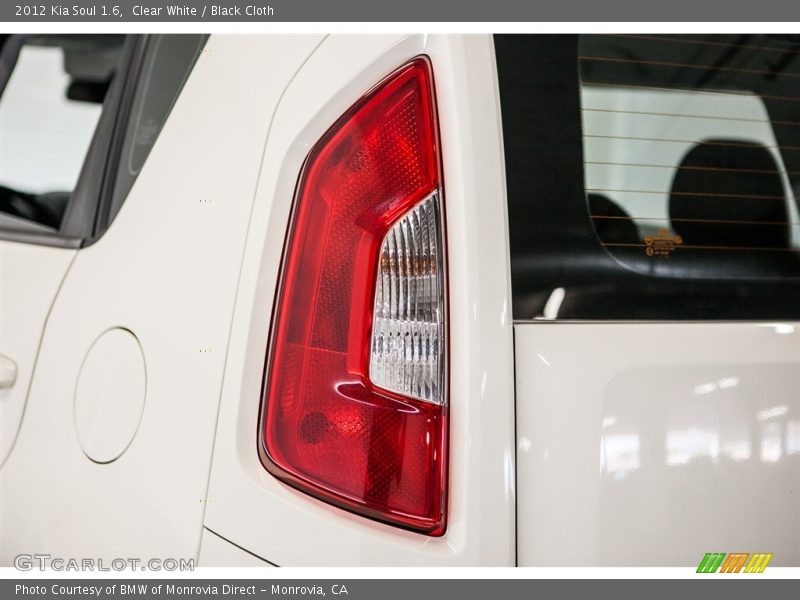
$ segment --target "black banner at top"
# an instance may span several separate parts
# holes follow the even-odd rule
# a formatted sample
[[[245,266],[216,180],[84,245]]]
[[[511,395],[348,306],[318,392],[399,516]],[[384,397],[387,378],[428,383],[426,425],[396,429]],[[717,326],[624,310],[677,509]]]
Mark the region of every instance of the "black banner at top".
[[[800,20],[800,2],[795,0],[418,0],[87,0],[3,0],[0,4],[0,19],[5,22],[39,22],[44,23],[73,22],[277,22],[743,22],[788,22]]]

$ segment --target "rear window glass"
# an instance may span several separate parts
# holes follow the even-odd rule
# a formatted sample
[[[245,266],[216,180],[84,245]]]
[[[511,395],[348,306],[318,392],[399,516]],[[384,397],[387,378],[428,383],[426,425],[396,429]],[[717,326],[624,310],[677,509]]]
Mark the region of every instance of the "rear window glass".
[[[796,44],[780,38],[721,40],[703,38],[626,35],[622,36],[583,36],[579,46],[585,186],[590,217],[602,245],[625,265],[648,273],[671,268],[668,262],[680,262],[686,277],[696,271],[710,275],[725,273],[714,268],[728,262],[739,266],[742,275],[757,276],[800,249],[797,195],[800,167],[790,168],[800,155],[800,66]],[[796,255],[788,257],[796,265]]]
[[[505,152],[515,319],[640,320],[789,319],[800,315],[800,37],[785,35],[497,35],[495,39]]]

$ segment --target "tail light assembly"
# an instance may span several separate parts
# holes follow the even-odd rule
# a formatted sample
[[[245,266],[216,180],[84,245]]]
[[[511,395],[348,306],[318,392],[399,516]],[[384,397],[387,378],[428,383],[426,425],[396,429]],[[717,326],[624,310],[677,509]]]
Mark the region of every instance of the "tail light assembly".
[[[441,164],[432,75],[429,62],[422,56],[398,69],[359,100],[323,136],[308,155],[297,186],[278,287],[265,372],[259,449],[264,466],[281,481],[328,503],[365,516],[433,536],[443,535],[446,525],[448,412],[447,373],[447,297]]]

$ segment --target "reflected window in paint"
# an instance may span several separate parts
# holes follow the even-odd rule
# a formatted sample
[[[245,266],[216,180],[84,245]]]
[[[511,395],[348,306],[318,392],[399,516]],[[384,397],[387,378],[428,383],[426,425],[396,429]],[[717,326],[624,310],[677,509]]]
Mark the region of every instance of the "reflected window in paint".
[[[618,433],[603,436],[601,448],[602,454],[601,458],[603,470],[617,480],[625,479],[629,473],[640,467],[640,439],[637,433]]]
[[[800,420],[791,420],[786,423],[785,432],[785,438],[784,442],[785,446],[785,453],[787,456],[792,455],[800,455]]]
[[[726,458],[735,462],[742,462],[751,458],[752,452],[750,442],[745,439],[739,439],[737,440],[724,441],[722,444],[722,455]]]
[[[761,433],[761,442],[760,457],[762,462],[769,463],[775,463],[779,461],[782,455],[782,446],[781,425],[779,422],[771,421],[766,423],[762,426]]]
[[[679,466],[688,464],[693,461],[702,458],[710,458],[713,464],[718,464],[720,455],[720,441],[718,432],[710,430],[691,428],[692,429],[667,431],[666,440],[666,450],[667,454],[666,461],[668,466]]]

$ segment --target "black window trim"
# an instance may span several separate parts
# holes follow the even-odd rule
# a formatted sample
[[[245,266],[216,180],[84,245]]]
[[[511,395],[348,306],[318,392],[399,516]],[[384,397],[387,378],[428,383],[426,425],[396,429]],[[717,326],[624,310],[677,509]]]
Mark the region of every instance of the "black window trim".
[[[137,87],[139,86],[145,58],[152,39],[151,35],[144,34],[137,36],[132,53],[133,55],[126,71],[125,83],[120,103],[117,107],[114,126],[111,136],[111,140],[92,228],[84,240],[84,246],[90,246],[100,238],[110,225],[110,214],[116,180]]]

